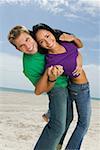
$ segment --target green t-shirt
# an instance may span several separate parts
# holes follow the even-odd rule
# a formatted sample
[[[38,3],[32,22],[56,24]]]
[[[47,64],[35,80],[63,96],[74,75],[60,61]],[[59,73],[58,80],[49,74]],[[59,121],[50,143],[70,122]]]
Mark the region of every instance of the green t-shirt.
[[[23,56],[23,72],[27,78],[31,81],[34,86],[35,86],[43,74],[45,70],[45,55],[41,54],[37,52],[37,53],[33,55],[29,55],[25,54]],[[62,75],[63,76],[58,77],[54,86],[55,87],[67,87],[68,83],[68,78],[66,76]]]

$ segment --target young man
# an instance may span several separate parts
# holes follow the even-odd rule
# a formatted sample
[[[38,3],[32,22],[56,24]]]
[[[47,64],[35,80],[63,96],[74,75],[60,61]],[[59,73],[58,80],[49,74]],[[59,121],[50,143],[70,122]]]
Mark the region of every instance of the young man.
[[[47,92],[49,99],[49,105],[51,116],[50,120],[43,130],[43,131],[34,149],[37,150],[55,150],[65,130],[65,126],[69,127],[70,123],[71,122],[73,117],[72,110],[72,105],[71,101],[68,101],[68,90],[67,92],[68,79],[66,76],[62,75],[63,71],[63,70],[62,66],[57,66],[51,67],[44,71],[45,65],[45,56],[39,53],[38,52],[38,46],[36,42],[32,36],[30,35],[33,33],[28,31],[25,27],[21,26],[15,26],[9,33],[8,38],[9,42],[15,46],[17,50],[19,50],[24,53],[23,54],[23,71],[25,75],[32,83],[35,87],[35,94],[39,95],[40,94],[44,92]],[[59,37],[62,33],[55,31],[55,34]],[[65,38],[65,33],[63,37],[63,34],[61,38]]]

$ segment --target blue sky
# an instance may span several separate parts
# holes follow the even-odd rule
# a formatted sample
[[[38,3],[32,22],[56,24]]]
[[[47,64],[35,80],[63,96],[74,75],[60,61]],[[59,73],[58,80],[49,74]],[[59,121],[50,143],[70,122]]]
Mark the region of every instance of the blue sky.
[[[42,23],[46,23],[52,27],[58,29],[69,32],[74,34],[82,40],[84,44],[84,48],[80,49],[83,56],[84,68],[86,70],[91,86],[92,96],[95,97],[99,97],[100,99],[100,92],[99,94],[100,88],[100,4],[99,0],[0,0],[0,58],[1,56],[0,61],[1,62],[0,67],[0,86],[6,87],[17,88],[32,90],[34,88],[33,87],[30,82],[26,79],[22,73],[22,53],[16,51],[14,47],[7,42],[7,35],[9,30],[13,27],[17,25],[23,25],[30,29],[31,29],[33,25],[42,22]]]

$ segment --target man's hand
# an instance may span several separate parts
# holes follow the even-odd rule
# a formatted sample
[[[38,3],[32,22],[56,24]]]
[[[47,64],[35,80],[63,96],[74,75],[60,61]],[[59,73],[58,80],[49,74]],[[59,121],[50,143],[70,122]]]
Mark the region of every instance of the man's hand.
[[[50,80],[53,81],[57,79],[57,77],[58,77],[63,74],[64,71],[62,66],[60,65],[57,65],[49,67],[47,73]]]

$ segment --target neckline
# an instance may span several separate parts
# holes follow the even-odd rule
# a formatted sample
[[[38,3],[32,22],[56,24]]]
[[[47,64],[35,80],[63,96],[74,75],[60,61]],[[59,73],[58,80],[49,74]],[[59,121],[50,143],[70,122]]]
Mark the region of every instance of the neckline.
[[[66,41],[59,41],[62,47],[63,46],[65,48],[65,52],[61,53],[56,53],[58,54],[54,53],[49,53],[45,55],[58,55],[67,53],[68,51],[64,44],[64,43],[68,44],[67,43]]]

